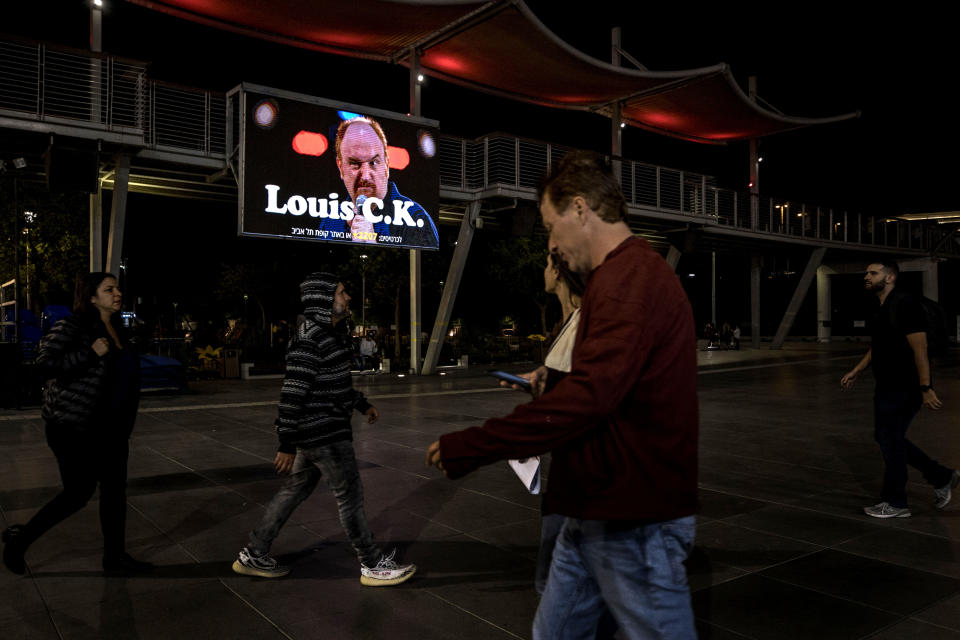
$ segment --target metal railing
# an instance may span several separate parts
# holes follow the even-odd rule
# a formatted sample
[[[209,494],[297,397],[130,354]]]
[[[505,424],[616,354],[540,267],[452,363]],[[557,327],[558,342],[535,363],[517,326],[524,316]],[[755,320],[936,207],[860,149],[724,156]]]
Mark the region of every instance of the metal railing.
[[[15,343],[19,342],[18,324],[17,320],[19,316],[18,302],[16,297],[17,291],[17,283],[16,279],[12,279],[0,285],[0,343]]]
[[[145,64],[99,55],[0,38],[0,116],[57,123],[122,134],[147,148],[220,160],[227,159],[227,129],[232,126],[234,143],[239,137],[236,105],[228,123],[226,94],[172,85],[147,79]],[[752,203],[750,193],[719,188],[710,176],[623,159],[619,181],[634,214],[667,214],[759,233],[829,242],[930,251],[949,233],[937,225],[892,220],[763,197]],[[572,149],[506,135],[490,135],[473,141],[440,135],[438,152],[441,188],[473,194],[492,187],[515,189],[519,195],[531,197],[542,176]]]
[[[119,134],[147,148],[221,159],[225,157],[226,120],[225,95],[221,93],[177,86],[147,79],[145,64],[94,53],[0,39],[0,116],[39,121]]]
[[[666,214],[670,217],[678,215],[695,219],[700,223],[727,226],[748,231],[792,238],[923,251],[933,250],[949,232],[937,225],[881,218],[767,197],[757,197],[754,215],[750,193],[716,187],[716,180],[709,176],[623,159],[621,163],[620,183],[628,204],[634,214]],[[445,136],[439,138],[440,185],[448,191],[479,192],[493,188],[511,188],[533,197],[534,189],[549,167],[554,167],[570,148],[503,135],[491,135],[474,141]]]

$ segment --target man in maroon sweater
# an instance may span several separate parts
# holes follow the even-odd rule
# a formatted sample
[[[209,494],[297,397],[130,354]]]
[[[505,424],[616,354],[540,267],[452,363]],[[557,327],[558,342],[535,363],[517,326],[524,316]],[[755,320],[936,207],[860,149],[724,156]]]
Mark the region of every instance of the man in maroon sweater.
[[[626,223],[626,203],[607,162],[594,154],[578,152],[567,155],[545,182],[539,199],[543,223],[550,234],[549,246],[575,271],[589,276],[570,371],[566,376],[544,367],[528,374],[534,399],[504,418],[490,419],[484,425],[444,435],[428,449],[427,459],[452,478],[459,478],[482,465],[504,459],[521,458],[553,452],[543,511],[566,516],[554,552],[548,580],[534,623],[534,638],[592,638],[599,618],[609,611],[628,638],[696,638],[683,561],[693,545],[696,506],[698,413],[695,330],[689,302],[674,272],[646,241],[634,237]]]

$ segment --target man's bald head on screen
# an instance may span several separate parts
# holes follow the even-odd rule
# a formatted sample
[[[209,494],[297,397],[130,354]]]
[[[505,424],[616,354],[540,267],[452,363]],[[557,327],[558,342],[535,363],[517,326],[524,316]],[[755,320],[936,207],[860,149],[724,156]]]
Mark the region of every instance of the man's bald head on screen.
[[[380,125],[372,118],[358,117],[341,123],[336,134],[336,147],[337,165],[342,179],[351,199],[355,202],[359,195],[384,199],[388,191],[389,168],[389,158],[386,137]]]

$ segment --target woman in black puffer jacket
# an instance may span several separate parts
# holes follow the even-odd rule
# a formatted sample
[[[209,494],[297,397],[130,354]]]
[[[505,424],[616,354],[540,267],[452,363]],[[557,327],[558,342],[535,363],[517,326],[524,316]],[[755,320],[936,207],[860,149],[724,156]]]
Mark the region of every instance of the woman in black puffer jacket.
[[[4,564],[13,572],[21,574],[25,571],[24,554],[31,543],[55,525],[85,506],[99,484],[100,490],[99,512],[104,541],[103,567],[106,572],[147,571],[154,565],[132,559],[125,551],[126,493],[128,442],[136,417],[139,398],[139,359],[123,338],[119,312],[122,298],[115,276],[97,271],[84,277],[78,292],[75,314],[58,322],[40,344],[37,363],[47,378],[42,414],[45,421],[47,441],[57,460],[64,489],[48,503],[25,525],[13,525],[4,531]]]

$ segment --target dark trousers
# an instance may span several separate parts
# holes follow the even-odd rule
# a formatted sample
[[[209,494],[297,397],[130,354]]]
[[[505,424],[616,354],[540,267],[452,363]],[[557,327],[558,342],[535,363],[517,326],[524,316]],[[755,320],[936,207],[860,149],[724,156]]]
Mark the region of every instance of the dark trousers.
[[[947,484],[952,476],[952,470],[939,464],[906,438],[906,431],[922,404],[920,392],[882,390],[878,389],[874,398],[875,420],[875,438],[881,449],[885,464],[885,469],[881,499],[894,507],[907,508],[906,484],[908,479],[907,464],[921,471],[924,478],[931,486],[938,488]]]
[[[40,509],[24,527],[23,540],[26,547],[53,527],[85,506],[100,485],[99,513],[104,542],[104,555],[116,555],[125,552],[126,496],[127,466],[129,447],[126,435],[104,436],[78,435],[68,428],[48,423],[46,427],[47,442],[57,459],[63,486],[62,491]]]
[[[312,494],[322,477],[334,494],[338,505],[340,522],[361,563],[369,567],[375,566],[382,555],[381,549],[376,545],[365,515],[363,490],[352,441],[341,441],[318,447],[298,447],[292,470],[279,491],[267,506],[259,526],[251,533],[248,548],[256,554],[261,555],[268,553],[279,532],[297,507]]]

